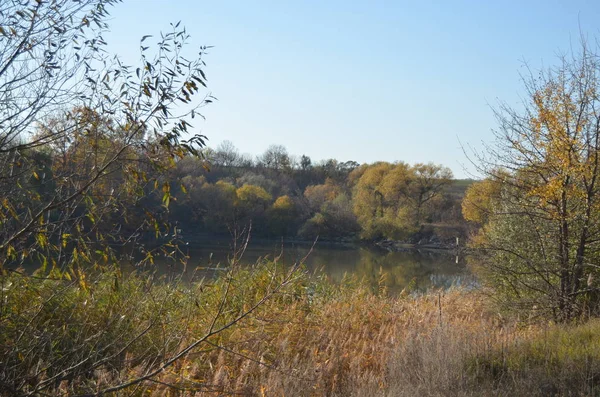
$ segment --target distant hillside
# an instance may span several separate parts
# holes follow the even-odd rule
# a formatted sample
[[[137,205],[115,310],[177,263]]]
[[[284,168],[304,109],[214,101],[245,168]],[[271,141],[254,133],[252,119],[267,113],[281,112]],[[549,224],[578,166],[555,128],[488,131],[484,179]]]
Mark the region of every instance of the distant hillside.
[[[464,196],[466,191],[469,186],[478,181],[474,179],[454,179],[450,185],[446,189],[446,193],[450,195],[456,199],[462,199]]]

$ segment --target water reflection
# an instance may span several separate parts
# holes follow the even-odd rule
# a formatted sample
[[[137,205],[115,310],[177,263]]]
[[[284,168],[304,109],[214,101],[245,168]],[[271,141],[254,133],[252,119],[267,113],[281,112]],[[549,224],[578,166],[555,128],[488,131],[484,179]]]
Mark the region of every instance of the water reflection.
[[[286,265],[292,265],[306,257],[305,264],[310,271],[324,271],[333,281],[340,282],[346,274],[353,274],[368,281],[373,287],[377,287],[382,279],[385,286],[392,293],[396,293],[407,287],[412,291],[424,291],[431,288],[448,288],[454,285],[470,285],[475,281],[466,268],[463,260],[456,261],[456,257],[446,251],[420,251],[390,252],[376,248],[352,245],[316,244],[310,253],[311,244],[285,244],[269,242],[253,242],[247,248],[241,262],[246,264],[254,263],[260,258],[271,258],[280,257],[280,261]],[[217,241],[213,241],[186,246],[185,250],[190,258],[188,265],[188,271],[197,267],[212,268],[226,266],[232,251],[231,245],[226,241]],[[178,271],[169,264],[158,261],[159,266],[169,266],[169,271]]]

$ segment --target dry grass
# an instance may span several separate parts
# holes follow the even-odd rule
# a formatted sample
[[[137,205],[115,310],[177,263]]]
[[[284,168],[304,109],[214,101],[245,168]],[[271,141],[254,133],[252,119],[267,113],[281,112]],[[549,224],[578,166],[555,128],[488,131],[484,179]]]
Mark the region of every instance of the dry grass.
[[[188,379],[210,379],[210,383],[219,390],[227,390],[251,394],[281,396],[345,396],[450,395],[469,395],[468,390],[482,383],[476,370],[468,371],[468,365],[472,357],[487,357],[498,348],[535,333],[536,328],[520,328],[513,324],[508,325],[498,315],[486,310],[484,298],[475,292],[457,290],[416,297],[407,296],[393,298],[374,295],[362,287],[352,286],[334,295],[308,305],[304,301],[285,307],[270,307],[267,311],[269,315],[243,325],[223,343],[238,353],[268,362],[270,366],[265,366],[227,351],[218,350],[211,353],[211,369],[201,370],[201,361],[191,357],[185,364],[191,371]],[[161,395],[169,389],[157,387],[153,395]],[[170,382],[177,380],[176,374],[171,374]],[[195,395],[212,395],[199,392]]]
[[[338,286],[300,274],[293,281],[251,315],[236,325],[210,338],[195,350],[150,380],[125,391],[123,395],[180,396],[209,396],[235,394],[265,396],[363,396],[598,395],[597,382],[600,375],[600,321],[569,327],[538,324],[528,325],[505,319],[491,309],[483,295],[476,291],[454,290],[417,296],[406,294],[396,297],[374,292],[352,279]],[[206,331],[227,286],[229,290],[226,309],[218,323],[224,323],[249,307],[267,290],[276,267],[264,265],[256,269],[236,272],[228,282],[221,280],[200,285],[149,285],[141,275],[124,278],[117,288],[114,275],[84,286],[77,282],[67,284],[59,302],[39,306],[45,296],[56,293],[55,283],[27,280],[18,288],[6,288],[8,279],[4,280],[4,312],[0,322],[3,356],[0,365],[11,362],[13,370],[28,374],[43,361],[53,360],[55,367],[39,376],[42,381],[70,364],[66,352],[81,360],[76,354],[101,354],[102,349],[118,349],[150,322],[157,325],[128,347],[127,353],[105,365],[81,372],[45,389],[46,394],[92,393],[112,383],[125,381],[145,373],[148,366],[166,359]],[[29,324],[36,339],[14,338],[24,323]],[[28,316],[41,322],[41,309],[51,311],[40,324],[27,320]],[[96,332],[100,323],[106,327],[103,333]],[[37,345],[49,350],[37,350]]]

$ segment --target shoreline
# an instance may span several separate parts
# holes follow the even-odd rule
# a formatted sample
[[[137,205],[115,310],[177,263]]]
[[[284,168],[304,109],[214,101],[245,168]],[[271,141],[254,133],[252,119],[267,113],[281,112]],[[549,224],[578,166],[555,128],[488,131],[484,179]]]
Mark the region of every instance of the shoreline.
[[[293,237],[283,238],[257,237],[249,239],[249,244],[255,243],[260,244],[288,244],[310,246],[332,246],[352,248],[362,247],[373,248],[393,252],[428,251],[437,252],[435,251],[445,252],[460,253],[465,250],[465,246],[459,246],[449,243],[438,242],[414,243],[398,240],[366,240],[354,239],[332,240],[324,240],[318,239],[312,240]],[[225,243],[230,245],[233,241],[233,237],[225,235],[219,235],[199,233],[182,236],[181,241],[186,244],[193,245],[208,241],[218,244]]]

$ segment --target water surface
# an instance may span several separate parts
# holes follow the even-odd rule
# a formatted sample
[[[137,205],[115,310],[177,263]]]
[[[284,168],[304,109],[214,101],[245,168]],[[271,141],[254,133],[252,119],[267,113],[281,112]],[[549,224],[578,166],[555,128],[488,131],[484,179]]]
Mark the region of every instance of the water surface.
[[[407,250],[403,252],[390,252],[376,247],[348,244],[336,244],[318,243],[314,245],[307,243],[262,242],[251,242],[247,247],[240,262],[244,264],[251,264],[262,258],[277,259],[285,265],[290,266],[303,260],[309,272],[324,272],[333,282],[339,282],[347,275],[355,275],[366,280],[373,286],[379,285],[381,280],[391,293],[398,292],[407,287],[412,291],[424,291],[431,288],[448,288],[454,285],[470,285],[475,281],[466,268],[463,260],[450,252],[441,250]],[[187,267],[188,272],[198,267],[211,269],[215,274],[220,271],[214,269],[227,267],[233,250],[232,244],[226,240],[212,240],[187,244],[182,250],[190,257]],[[165,270],[176,272],[181,270],[170,262],[157,260],[156,263]]]

